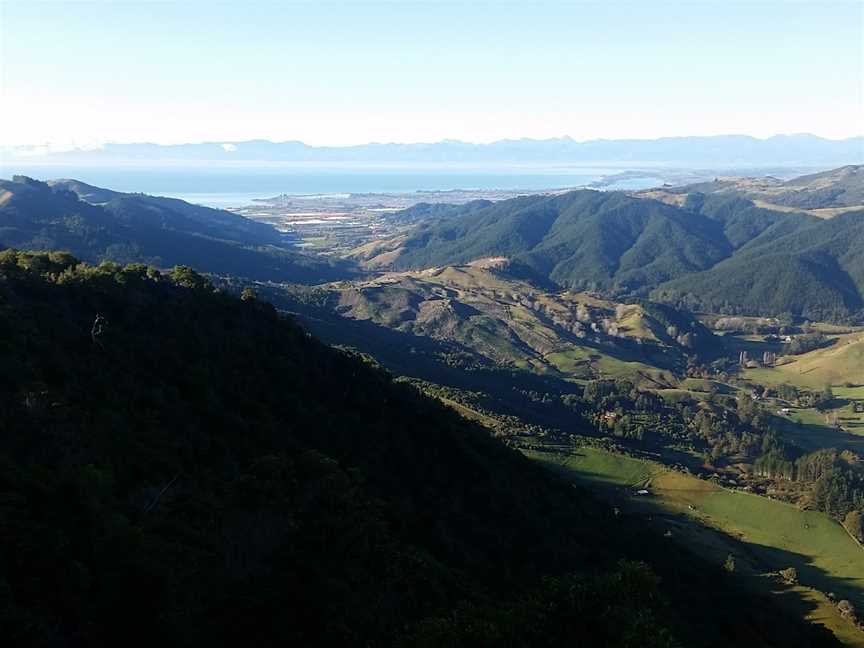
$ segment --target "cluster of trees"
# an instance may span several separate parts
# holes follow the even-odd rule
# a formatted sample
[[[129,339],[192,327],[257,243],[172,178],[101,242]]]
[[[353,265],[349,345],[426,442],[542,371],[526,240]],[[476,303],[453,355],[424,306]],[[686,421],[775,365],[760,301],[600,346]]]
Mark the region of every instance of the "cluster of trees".
[[[712,461],[734,456],[741,458],[755,458],[760,453],[763,432],[768,426],[769,417],[747,396],[740,401],[737,412],[715,403],[683,399],[674,403],[667,403],[655,392],[639,389],[628,380],[599,380],[587,383],[583,395],[587,417],[600,432],[620,438],[641,441],[688,441],[697,449],[704,451]]]
[[[860,511],[864,510],[864,471],[857,456],[848,451],[839,451],[833,448],[819,450],[805,454],[798,448],[781,440],[777,435],[766,437],[763,453],[753,464],[756,474],[774,479],[786,479],[809,485],[809,500],[813,507],[830,515],[840,521],[844,521],[850,515],[850,526],[857,529]],[[852,534],[859,535],[856,529]]]
[[[780,318],[751,318],[727,316],[717,318],[713,323],[713,328],[719,331],[749,333],[747,334],[768,334],[785,333],[790,326],[791,328],[792,319],[790,315],[786,314]]]
[[[686,399],[668,405],[654,393],[641,391],[627,380],[591,381],[586,385],[583,398],[588,418],[602,434],[638,441],[689,440],[697,450],[701,448],[713,463],[731,459],[751,461],[755,475],[772,479],[793,480],[807,486],[810,505],[842,521],[851,514],[852,524],[856,529],[859,511],[864,510],[864,468],[856,455],[831,448],[808,453],[784,439],[772,416],[750,394],[742,393],[736,398],[734,410],[712,398],[700,403]],[[778,388],[785,397],[803,398],[803,394],[788,385]],[[813,395],[819,402],[832,397],[827,391]]]
[[[783,353],[787,355],[799,355],[826,346],[831,343],[830,339],[820,332],[817,331],[800,335],[793,337],[791,341],[784,345],[783,349]]]
[[[761,395],[774,396],[803,408],[820,408],[829,407],[835,396],[831,386],[827,385],[820,391],[816,391],[805,389],[801,389],[793,385],[783,383],[769,388],[759,385],[754,386],[753,389]]]

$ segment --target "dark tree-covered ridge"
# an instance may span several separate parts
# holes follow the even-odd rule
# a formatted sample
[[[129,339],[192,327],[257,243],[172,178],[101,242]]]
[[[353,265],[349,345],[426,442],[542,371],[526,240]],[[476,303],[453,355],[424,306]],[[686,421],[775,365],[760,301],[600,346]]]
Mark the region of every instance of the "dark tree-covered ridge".
[[[738,193],[701,193],[695,190],[671,204],[640,195],[582,190],[554,196],[527,196],[490,204],[471,204],[423,219],[396,248],[386,247],[381,260],[367,259],[374,267],[389,266],[396,269],[416,269],[461,264],[488,257],[505,257],[510,261],[509,271],[569,288],[594,290],[613,296],[645,296],[691,309],[736,314],[773,315],[787,314],[813,320],[846,320],[864,318],[864,211],[851,211],[823,220],[809,214],[760,208],[749,198]],[[415,218],[417,212],[405,212],[405,219]]]
[[[206,279],[183,266],[166,275],[144,265],[84,265],[63,253],[35,254],[8,250],[0,254],[0,616],[5,645],[53,646],[176,645],[360,645],[377,646],[558,645],[615,646],[727,645],[740,636],[766,646],[833,645],[824,635],[737,590],[720,572],[558,480],[441,405],[355,357],[327,348],[248,291],[243,300],[215,291]]]

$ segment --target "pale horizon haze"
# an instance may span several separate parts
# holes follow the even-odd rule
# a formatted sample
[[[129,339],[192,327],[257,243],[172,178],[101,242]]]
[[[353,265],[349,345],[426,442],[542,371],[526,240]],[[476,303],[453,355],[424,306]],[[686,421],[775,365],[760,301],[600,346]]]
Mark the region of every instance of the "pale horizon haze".
[[[41,2],[0,1],[0,145],[48,145],[53,148],[90,147],[107,142],[176,143],[259,139],[298,140],[314,145],[347,145],[374,142],[431,142],[445,139],[484,142],[508,138],[647,139],[665,136],[743,134],[759,137],[805,132],[832,139],[864,135],[864,3],[860,2],[546,2],[425,3],[405,2]]]

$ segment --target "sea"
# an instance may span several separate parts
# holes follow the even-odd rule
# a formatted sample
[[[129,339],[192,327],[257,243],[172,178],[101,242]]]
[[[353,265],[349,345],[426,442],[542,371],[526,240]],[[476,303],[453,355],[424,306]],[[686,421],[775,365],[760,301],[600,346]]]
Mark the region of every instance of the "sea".
[[[547,166],[471,167],[444,165],[432,167],[405,167],[281,164],[229,166],[204,164],[184,166],[174,164],[161,166],[129,165],[106,166],[20,163],[4,161],[0,165],[0,177],[7,178],[19,174],[42,180],[55,179],[76,179],[96,186],[123,192],[135,192],[179,198],[190,202],[219,208],[236,207],[251,204],[256,200],[281,195],[326,195],[360,193],[401,193],[467,190],[535,191],[581,187],[628,169],[575,166]],[[661,184],[661,180],[648,174],[644,177],[629,175],[606,188],[635,190]]]

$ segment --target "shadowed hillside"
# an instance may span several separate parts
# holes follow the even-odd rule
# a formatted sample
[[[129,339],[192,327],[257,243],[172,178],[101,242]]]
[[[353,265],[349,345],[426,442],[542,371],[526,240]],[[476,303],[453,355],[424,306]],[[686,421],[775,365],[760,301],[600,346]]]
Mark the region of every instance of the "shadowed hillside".
[[[0,435],[0,617],[9,646],[236,645],[254,636],[258,645],[477,645],[570,646],[576,628],[582,646],[726,646],[740,636],[765,647],[834,645],[827,635],[777,612],[769,599],[751,599],[721,572],[552,476],[453,413],[356,358],[325,347],[249,292],[242,301],[218,292],[188,268],[176,268],[169,277],[144,266],[83,266],[65,254],[37,255],[7,251],[0,254]]]
[[[300,254],[292,250],[290,244],[275,229],[231,213],[190,204],[180,200],[115,192],[68,180],[48,184],[17,175],[12,181],[0,180],[0,246],[37,250],[64,249],[87,261],[143,262],[163,267],[185,264],[204,272],[238,275],[257,279],[313,283],[348,276],[342,265]]]

